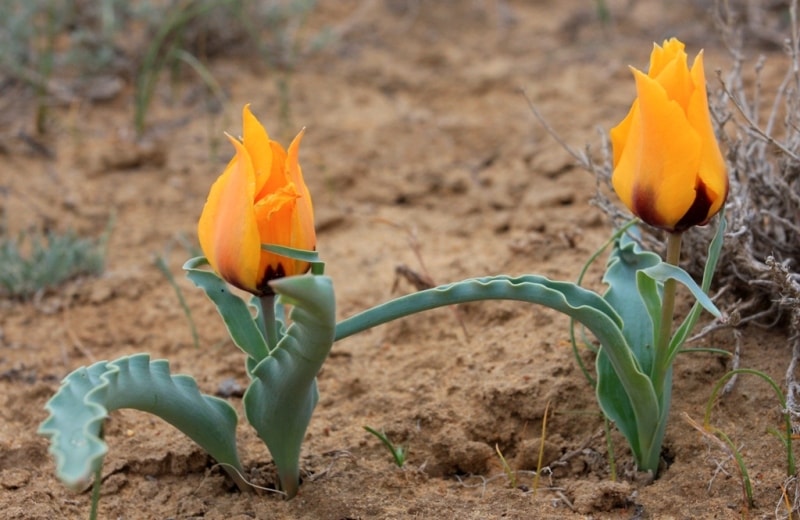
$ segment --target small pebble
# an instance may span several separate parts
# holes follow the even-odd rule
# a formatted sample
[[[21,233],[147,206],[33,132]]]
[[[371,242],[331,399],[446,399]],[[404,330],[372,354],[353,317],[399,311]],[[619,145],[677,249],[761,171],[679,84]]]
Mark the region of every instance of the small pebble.
[[[242,397],[244,394],[244,388],[233,378],[227,378],[221,382],[216,393],[217,396],[222,397]]]

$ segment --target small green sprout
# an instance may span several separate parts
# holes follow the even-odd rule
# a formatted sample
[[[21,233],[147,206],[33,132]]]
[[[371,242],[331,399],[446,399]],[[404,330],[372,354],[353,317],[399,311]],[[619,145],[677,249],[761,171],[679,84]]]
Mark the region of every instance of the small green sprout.
[[[384,432],[380,432],[368,426],[362,426],[366,431],[378,438],[392,455],[395,463],[398,467],[402,468],[405,464],[407,452],[402,446],[397,446],[390,441]]]

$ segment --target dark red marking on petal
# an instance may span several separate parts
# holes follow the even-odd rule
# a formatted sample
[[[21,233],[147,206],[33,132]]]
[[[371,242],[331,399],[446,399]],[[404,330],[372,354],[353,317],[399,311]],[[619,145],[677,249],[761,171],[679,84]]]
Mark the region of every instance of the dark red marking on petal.
[[[276,269],[272,265],[268,265],[262,280],[258,285],[258,289],[262,295],[268,295],[275,293],[269,285],[269,281],[276,279],[285,277],[286,273],[283,264],[279,263]]]
[[[664,225],[663,219],[656,213],[655,203],[656,197],[652,190],[648,190],[638,189],[634,186],[632,202],[634,214],[647,224],[664,229],[669,228]]]
[[[709,212],[713,203],[706,186],[699,178],[697,183],[695,200],[690,208],[678,222],[675,226],[675,231],[680,232],[684,231],[696,225],[702,225],[708,222],[709,218]]]

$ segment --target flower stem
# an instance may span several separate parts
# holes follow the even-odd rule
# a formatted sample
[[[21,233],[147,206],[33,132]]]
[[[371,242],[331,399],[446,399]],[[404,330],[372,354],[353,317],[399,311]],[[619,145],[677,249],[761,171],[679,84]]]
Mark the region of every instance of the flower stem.
[[[663,387],[668,369],[669,345],[671,339],[674,316],[674,307],[677,282],[672,278],[664,282],[661,320],[656,343],[655,357],[652,371],[653,375],[652,380],[654,389],[660,401],[664,393]],[[666,263],[678,266],[680,258],[682,233],[669,233],[667,243]]]
[[[267,344],[270,352],[275,349],[279,340],[275,315],[275,294],[270,294],[259,297],[261,308],[262,321],[264,326]]]

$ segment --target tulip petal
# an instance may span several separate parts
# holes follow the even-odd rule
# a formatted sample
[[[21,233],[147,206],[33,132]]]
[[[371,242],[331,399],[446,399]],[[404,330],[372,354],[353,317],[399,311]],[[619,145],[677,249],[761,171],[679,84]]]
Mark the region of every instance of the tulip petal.
[[[288,149],[286,163],[287,175],[298,189],[299,195],[297,202],[297,218],[294,222],[293,237],[293,242],[298,249],[315,250],[316,246],[316,240],[313,205],[309,190],[304,180],[299,161],[299,147],[305,131],[303,128],[293,140]]]
[[[699,135],[690,125],[683,108],[676,102],[669,99],[666,91],[657,81],[634,69],[638,95],[642,137],[637,154],[639,174],[634,177],[632,210],[646,222],[670,230],[683,217],[695,201],[696,178],[700,160],[701,144]]]
[[[316,243],[311,196],[303,178],[298,159],[299,147],[303,131],[295,137],[287,152],[275,141],[270,141],[273,159],[270,179],[256,197],[255,211],[262,244],[277,244],[304,250],[315,250]],[[262,250],[259,272],[263,273],[262,279],[257,283],[266,291],[266,282],[280,276],[306,273],[310,266],[308,263],[288,258]]]
[[[259,239],[261,244],[275,244],[296,247],[292,243],[292,230],[295,219],[297,193],[293,185],[289,185],[263,199],[257,203],[254,209],[258,225]],[[301,273],[294,268],[294,260],[276,254],[262,249],[260,253],[259,272],[263,274],[257,285],[263,290],[267,290],[267,283],[274,278]]]
[[[688,105],[690,97],[694,89],[687,65],[687,57],[685,52],[681,52],[679,56],[674,56],[671,61],[665,64],[658,74],[654,75],[651,71],[648,75],[656,80],[665,90],[669,99],[677,102],[685,110]]]
[[[635,100],[625,118],[615,127],[611,129],[610,133],[613,155],[613,164],[615,168],[620,161],[624,151],[628,146],[628,140],[631,135],[631,129],[633,122],[638,117],[638,100]]]
[[[286,162],[286,167],[287,175],[296,186],[301,187],[301,195],[308,195],[308,189],[305,183],[299,163],[299,147],[305,132],[305,127],[297,135],[290,144],[290,145],[287,151]]]
[[[648,70],[648,75],[654,78],[658,77],[666,66],[671,62],[683,55],[682,63],[686,63],[685,45],[680,41],[675,38],[663,41],[662,47],[654,43],[653,49],[650,60],[650,66]]]
[[[719,211],[727,196],[729,184],[725,163],[720,150],[709,115],[709,110],[706,89],[706,84],[703,65],[703,55],[702,50],[696,58],[691,70],[691,75],[695,88],[687,109],[687,116],[691,125],[699,134],[704,145],[702,152],[698,175],[709,195],[711,203],[706,220]]]
[[[256,291],[260,254],[260,243],[253,204],[253,195],[255,188],[255,176],[250,158],[246,149],[239,141],[228,136],[236,149],[236,154],[223,173],[212,186],[198,224],[198,234],[201,247],[212,268],[223,278],[239,288],[252,292]]]
[[[243,117],[243,143],[249,155],[252,162],[255,175],[255,194],[261,192],[271,173],[273,161],[272,151],[269,145],[269,137],[266,130],[252,113],[249,104],[243,108],[242,119]]]
[[[629,208],[633,208],[633,192],[639,159],[638,158],[642,146],[641,141],[641,118],[638,98],[633,104],[627,116],[618,126],[611,130],[610,134],[613,148],[614,162],[614,168],[612,178],[613,187],[623,204]]]
[[[280,143],[274,141],[270,141],[262,146],[269,148],[272,159],[272,164],[266,180],[261,189],[256,192],[256,202],[269,194],[277,191],[286,186],[290,181],[285,172],[286,153]]]

